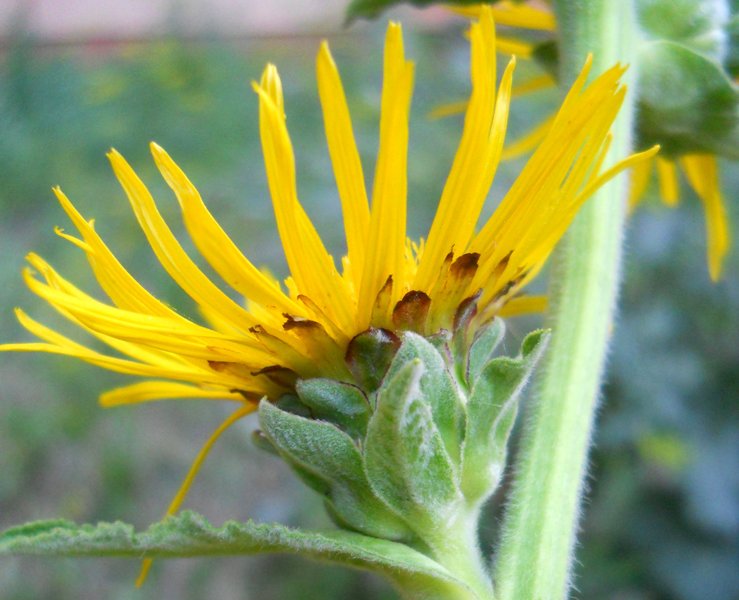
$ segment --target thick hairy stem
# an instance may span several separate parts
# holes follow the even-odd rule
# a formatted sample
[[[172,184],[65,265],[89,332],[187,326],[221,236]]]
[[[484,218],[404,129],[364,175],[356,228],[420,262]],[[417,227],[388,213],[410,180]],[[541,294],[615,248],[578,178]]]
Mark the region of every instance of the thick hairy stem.
[[[621,177],[604,187],[584,207],[556,253],[552,279],[550,324],[553,334],[525,428],[515,471],[514,485],[506,514],[496,565],[496,596],[502,600],[542,600],[566,598],[571,584],[573,556],[596,407],[618,295],[624,221],[626,177]],[[588,52],[594,55],[594,76],[617,62],[630,64],[628,83],[630,92],[613,129],[612,157],[624,157],[630,150],[636,76],[636,17],[632,0],[557,0],[555,4],[559,28],[562,84],[569,84],[581,68]]]

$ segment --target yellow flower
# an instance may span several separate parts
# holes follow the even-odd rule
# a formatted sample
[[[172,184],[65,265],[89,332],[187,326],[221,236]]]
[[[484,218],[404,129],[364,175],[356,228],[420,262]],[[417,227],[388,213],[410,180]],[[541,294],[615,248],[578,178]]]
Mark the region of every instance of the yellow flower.
[[[652,171],[656,168],[659,191],[662,201],[670,207],[676,206],[679,201],[679,184],[677,168],[681,167],[689,184],[703,204],[706,218],[707,258],[709,273],[712,281],[720,280],[723,261],[730,247],[728,219],[721,190],[717,160],[715,156],[708,154],[687,154],[675,160],[671,160],[657,156],[636,166],[632,173],[629,207],[633,209],[642,201],[646,193]]]
[[[150,145],[156,166],[178,200],[186,228],[200,254],[234,291],[248,300],[246,306],[234,300],[200,270],[178,242],[142,181],[118,152],[109,152],[110,163],[156,256],[169,275],[190,296],[208,320],[207,326],[187,319],[149,293],[124,268],[87,220],[57,187],[54,192],[80,236],[56,232],[83,251],[110,302],[100,301],[74,286],[38,255],[31,254],[24,276],[29,288],[75,325],[113,349],[109,355],[87,347],[40,324],[18,308],[18,319],[40,342],[0,345],[2,351],[39,351],[75,357],[103,368],[148,379],[104,393],[99,402],[107,407],[155,400],[192,397],[235,401],[240,408],[208,440],[168,512],[175,512],[210,446],[228,425],[253,410],[263,395],[275,400],[292,389],[296,378],[326,377],[352,382],[344,357],[351,338],[370,328],[415,331],[423,335],[453,329],[459,305],[476,303],[478,324],[499,314],[529,309],[532,301],[516,295],[535,276],[583,203],[592,193],[622,170],[654,154],[654,150],[632,156],[602,171],[610,130],[626,92],[619,80],[625,69],[616,65],[587,85],[589,61],[574,84],[542,142],[489,220],[476,232],[478,218],[489,191],[503,149],[515,60],[510,60],[496,92],[495,32],[491,12],[484,8],[470,30],[472,90],[460,143],[427,238],[414,243],[406,237],[406,209],[408,121],[415,66],[405,58],[400,25],[390,24],[386,34],[379,148],[370,203],[341,80],[326,43],[322,44],[317,58],[317,79],[330,155],[341,202],[348,252],[337,267],[298,200],[294,156],[287,128],[281,84],[276,68],[269,64],[254,89],[259,97],[259,122],[266,171],[278,228],[290,272],[283,288],[271,275],[255,267],[232,242],[208,210],[194,185],[161,146]]]

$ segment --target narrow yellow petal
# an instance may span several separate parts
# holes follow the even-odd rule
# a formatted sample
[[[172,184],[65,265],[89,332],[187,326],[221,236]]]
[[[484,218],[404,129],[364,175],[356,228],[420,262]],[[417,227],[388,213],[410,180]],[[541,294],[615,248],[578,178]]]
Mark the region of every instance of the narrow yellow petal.
[[[648,187],[649,181],[654,165],[655,160],[644,160],[632,168],[631,174],[629,194],[628,205],[629,211],[633,211],[641,202],[644,198]]]
[[[439,105],[434,108],[427,114],[427,118],[434,120],[456,115],[464,113],[468,109],[469,100],[465,99]]]
[[[106,293],[117,306],[125,309],[177,319],[183,319],[178,314],[153,296],[130,275],[109,249],[94,229],[93,222],[85,220],[58,186],[53,190],[63,209],[83,237],[84,243],[58,231],[58,233],[85,251],[96,278]]]
[[[551,116],[538,125],[521,137],[511,142],[505,146],[501,155],[501,160],[511,160],[534,150],[544,138],[551,127],[555,116]]]
[[[99,404],[105,408],[169,399],[208,399],[229,400],[243,402],[245,397],[241,394],[227,389],[207,389],[197,386],[165,381],[147,381],[112,389],[100,395]]]
[[[517,296],[507,301],[497,314],[504,318],[529,314],[542,313],[548,309],[548,301],[547,296],[542,295],[536,296],[531,296],[524,295]]]
[[[679,201],[679,184],[676,166],[673,161],[659,157],[656,157],[656,164],[660,194],[664,203],[669,206],[675,206]]]
[[[166,224],[158,210],[150,193],[125,160],[118,152],[112,150],[108,155],[115,174],[127,195],[141,227],[161,264],[168,273],[189,296],[199,305],[207,305],[220,313],[242,331],[246,331],[257,323],[245,310],[216,287],[188,256]]]
[[[366,242],[369,230],[370,214],[363,170],[353,131],[344,91],[337,68],[331,55],[328,45],[324,40],[321,45],[317,58],[317,80],[328,146],[341,202],[349,259],[352,264],[355,290],[359,288],[365,259]]]
[[[210,451],[221,435],[232,425],[245,416],[256,410],[257,404],[251,404],[238,410],[228,417],[214,432],[199,451],[184,480],[175,496],[171,502],[164,517],[173,515],[178,511]],[[141,570],[136,582],[136,587],[141,587],[145,581],[153,561],[152,559],[143,559]]]
[[[720,187],[719,171],[716,157],[709,155],[685,155],[681,161],[689,182],[703,203],[706,217],[706,221],[709,273],[713,281],[717,281],[721,278],[722,263],[730,247],[730,231],[728,223],[728,217]]]
[[[260,130],[266,171],[279,233],[291,273],[301,291],[309,296],[345,331],[349,332],[353,329],[354,321],[352,314],[353,303],[331,257],[326,250],[319,236],[299,202],[297,196],[294,155],[286,126],[280,80],[275,67],[269,64],[265,70],[260,85],[252,84],[260,99]]]
[[[556,23],[554,15],[550,9],[540,7],[508,0],[503,0],[494,3],[491,8],[494,20],[499,25],[537,30],[552,31],[556,30]],[[478,18],[482,10],[489,5],[480,3],[467,6],[453,5],[448,7],[454,12],[469,17]]]
[[[525,59],[529,59],[533,54],[534,48],[533,44],[519,39],[500,36],[498,36],[496,43],[496,50],[501,53],[510,55]]]
[[[390,274],[394,279],[393,297],[398,299],[403,292],[406,227],[407,174],[408,119],[413,80],[413,64],[405,60],[401,28],[399,24],[391,23],[388,28],[385,40],[384,71],[381,105],[380,140],[373,190],[370,224],[365,267],[362,274],[357,311],[357,320],[360,330],[368,325],[376,296]]]
[[[535,77],[534,77],[521,83],[514,85],[512,89],[512,97],[514,98],[544,89],[556,86],[556,80],[550,75],[546,73]]]
[[[246,297],[265,306],[272,307],[277,311],[300,315],[301,308],[286,296],[268,280],[262,274],[240,251],[207,209],[198,191],[179,167],[161,147],[152,142],[150,146],[153,157],[163,177],[178,199],[188,231],[198,249],[210,264],[229,285]]]
[[[497,97],[495,93],[496,74],[495,39],[494,25],[489,10],[482,10],[479,23],[473,24],[470,31],[472,48],[471,67],[473,89],[466,117],[462,137],[431,228],[414,286],[417,289],[429,289],[446,255],[452,250],[459,255],[465,253],[491,185],[501,156],[507,124],[515,59],[510,61],[503,75]]]

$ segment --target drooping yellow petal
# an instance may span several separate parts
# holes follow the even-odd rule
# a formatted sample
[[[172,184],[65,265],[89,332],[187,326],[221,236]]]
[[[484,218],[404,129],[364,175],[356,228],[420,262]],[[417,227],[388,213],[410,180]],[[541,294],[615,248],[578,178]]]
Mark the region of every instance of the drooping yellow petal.
[[[459,14],[473,18],[479,18],[482,10],[488,7],[491,9],[493,18],[498,25],[502,25],[536,30],[553,31],[557,28],[554,15],[550,9],[508,0],[501,0],[490,5],[481,3],[468,6],[452,5],[450,9]]]
[[[161,147],[152,142],[150,148],[156,163],[163,177],[178,199],[187,229],[196,246],[209,263],[230,286],[251,300],[279,311],[300,315],[302,310],[269,281],[263,275],[240,251],[207,209],[198,191],[179,167]]]
[[[664,203],[669,206],[675,206],[679,201],[679,186],[676,166],[673,161],[659,157],[656,157],[656,164],[660,194]]]
[[[94,229],[92,221],[86,221],[60,189],[56,186],[53,190],[63,209],[83,237],[84,243],[58,231],[61,236],[84,250],[87,256],[97,280],[104,290],[117,306],[125,309],[172,318],[177,320],[182,318],[176,312],[157,299],[146,290],[129,274],[102,240]]]
[[[470,101],[466,99],[445,103],[437,106],[430,111],[427,116],[430,119],[439,119],[464,113],[466,111]]]
[[[227,400],[243,402],[245,397],[241,394],[227,389],[205,389],[201,387],[166,381],[147,381],[112,389],[100,395],[99,402],[100,406],[107,408],[140,403],[170,399],[210,399]]]
[[[250,404],[238,410],[231,415],[219,426],[202,447],[198,453],[177,493],[170,504],[164,517],[173,515],[178,511],[210,451],[221,435],[230,427],[239,420],[245,416],[256,410],[257,404]],[[136,587],[141,587],[145,581],[152,564],[152,559],[143,559],[139,576],[136,582]]]
[[[498,314],[504,318],[545,312],[548,307],[548,300],[546,296],[541,295],[537,296],[517,296],[509,300],[500,310]]]
[[[544,74],[534,77],[513,86],[511,94],[512,98],[514,98],[538,91],[556,86],[556,82],[554,78],[546,72]]]
[[[724,258],[728,252],[730,245],[728,218],[721,191],[717,161],[714,156],[703,154],[694,154],[682,157],[681,162],[689,182],[703,203],[706,217],[706,223],[709,273],[713,281],[717,281],[721,278],[722,265]]]
[[[554,115],[543,121],[523,136],[511,142],[504,147],[500,160],[511,160],[528,153],[534,150],[546,135],[554,120]]]
[[[115,174],[128,197],[135,214],[151,246],[160,262],[168,273],[178,284],[197,304],[208,305],[220,313],[237,327],[245,332],[256,324],[255,320],[241,307],[214,285],[189,257],[174,236],[157,209],[151,194],[122,156],[113,149],[108,155]]]
[[[404,275],[403,271],[406,240],[407,156],[409,111],[413,80],[413,64],[405,60],[400,24],[391,23],[388,28],[385,43],[383,86],[381,104],[380,139],[372,196],[372,201],[366,259],[361,279],[357,311],[357,322],[360,330],[368,326],[375,299],[388,277],[392,275],[395,282],[393,297],[398,299],[403,292]]]
[[[260,85],[252,84],[260,99],[260,131],[268,181],[280,237],[291,274],[302,292],[312,298],[331,319],[347,332],[351,332],[354,322],[352,315],[354,303],[321,240],[297,198],[294,155],[285,122],[281,84],[276,70],[272,64],[265,69]]]
[[[525,59],[529,59],[533,55],[534,45],[525,41],[513,38],[498,36],[496,44],[497,51],[506,54]]]
[[[645,160],[634,166],[631,170],[629,196],[628,203],[629,211],[633,211],[639,203],[643,200],[647,190],[655,160]]]
[[[351,263],[355,290],[359,288],[365,261],[365,255],[370,219],[369,207],[363,170],[355,140],[344,91],[337,68],[331,55],[327,42],[323,41],[317,57],[317,79],[327,141],[342,208],[347,247],[348,258]]]

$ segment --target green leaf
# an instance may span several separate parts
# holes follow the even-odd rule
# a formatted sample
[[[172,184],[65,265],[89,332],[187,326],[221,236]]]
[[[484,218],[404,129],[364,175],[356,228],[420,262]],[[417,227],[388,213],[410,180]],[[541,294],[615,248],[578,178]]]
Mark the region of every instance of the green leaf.
[[[507,441],[516,418],[520,394],[547,344],[550,332],[539,330],[528,335],[522,344],[521,354],[518,358],[500,357],[490,360],[481,371],[474,384],[467,408],[468,422],[465,442],[461,486],[466,498],[472,502],[483,501],[493,493],[498,484],[505,465]]]
[[[366,469],[371,486],[377,495],[406,519],[410,526],[423,537],[425,531],[437,529],[441,524],[449,521],[449,517],[461,500],[457,477],[431,413],[430,400],[422,389],[421,380],[426,369],[421,359],[415,358],[405,364],[395,376],[378,391],[377,406],[369,424],[364,453]]]
[[[335,424],[354,438],[360,439],[364,437],[371,410],[367,399],[360,389],[353,385],[329,379],[319,378],[298,381],[295,387],[302,402],[309,407],[315,418],[329,421]]]
[[[502,340],[505,334],[505,324],[502,318],[495,318],[477,331],[469,350],[468,355],[468,361],[466,379],[470,388],[472,387],[474,382],[478,379],[483,368],[490,360],[494,352]]]
[[[639,23],[642,31],[648,39],[674,41],[719,62],[724,61],[727,43],[725,28],[727,24],[728,11],[723,0],[638,0],[637,5]]]
[[[362,458],[352,439],[346,434],[330,423],[310,420],[281,410],[264,399],[259,406],[260,424],[265,434],[277,449],[279,453],[305,483],[320,493],[324,494],[331,505],[329,512],[340,520],[341,525],[374,536],[396,540],[408,538],[412,535],[401,519],[394,514],[374,495],[365,475]]]
[[[735,158],[739,157],[739,122],[737,118],[737,91],[718,63],[678,43],[667,41],[644,43],[640,53],[640,66],[638,114],[639,147],[647,147],[657,143],[662,144],[662,153],[668,156],[677,156],[687,153],[705,152]]]
[[[402,343],[388,370],[385,381],[392,380],[409,362],[419,359],[424,367],[420,382],[420,391],[431,412],[432,417],[446,450],[454,465],[458,467],[461,461],[460,450],[464,434],[464,398],[455,379],[450,373],[447,363],[438,349],[423,337],[412,332],[403,332]]]
[[[118,556],[138,559],[276,553],[298,554],[320,560],[377,572],[396,582],[409,598],[417,599],[428,598],[473,598],[468,588],[432,559],[402,544],[344,531],[305,531],[274,524],[240,523],[228,520],[222,527],[214,527],[198,514],[186,511],[151,526],[146,532],[136,533],[131,525],[120,522],[82,525],[60,520],[36,522],[10,529],[0,535],[0,556],[22,555],[73,556]]]

